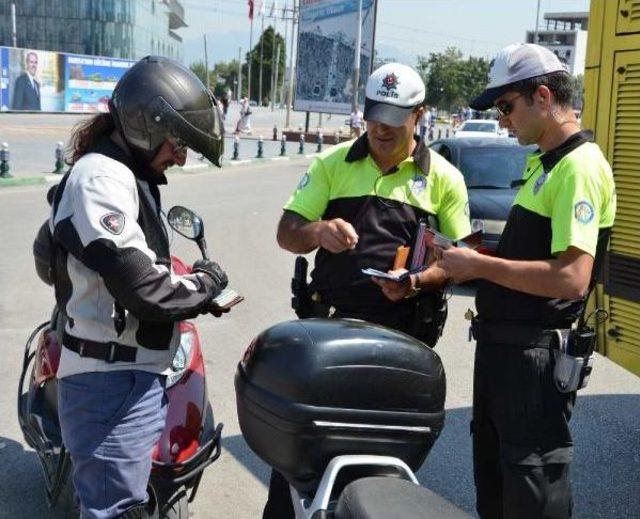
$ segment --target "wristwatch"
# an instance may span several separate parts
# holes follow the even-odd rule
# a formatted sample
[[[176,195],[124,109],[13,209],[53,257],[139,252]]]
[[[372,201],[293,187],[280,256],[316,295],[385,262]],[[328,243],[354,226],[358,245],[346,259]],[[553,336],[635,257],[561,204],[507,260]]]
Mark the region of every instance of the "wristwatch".
[[[422,289],[420,282],[419,274],[415,274],[410,276],[410,282],[411,284],[409,292],[405,295],[404,299],[409,299],[414,297],[421,293]]]

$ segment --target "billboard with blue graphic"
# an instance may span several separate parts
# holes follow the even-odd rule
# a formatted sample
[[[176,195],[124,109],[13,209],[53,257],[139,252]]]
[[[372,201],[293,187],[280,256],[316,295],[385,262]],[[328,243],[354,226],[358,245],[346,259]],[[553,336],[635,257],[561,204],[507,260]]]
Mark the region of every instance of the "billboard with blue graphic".
[[[116,83],[134,61],[113,58],[67,54],[36,50],[6,47],[0,47],[0,111],[34,111],[91,113],[108,111],[107,104]]]

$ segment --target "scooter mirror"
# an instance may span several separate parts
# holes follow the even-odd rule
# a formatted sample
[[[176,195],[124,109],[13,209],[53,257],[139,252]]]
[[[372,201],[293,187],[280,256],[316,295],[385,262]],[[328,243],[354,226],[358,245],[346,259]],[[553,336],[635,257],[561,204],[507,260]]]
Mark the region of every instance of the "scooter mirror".
[[[167,219],[170,226],[178,233],[186,238],[197,241],[204,236],[204,225],[201,217],[191,210],[181,206],[174,206],[167,212]]]

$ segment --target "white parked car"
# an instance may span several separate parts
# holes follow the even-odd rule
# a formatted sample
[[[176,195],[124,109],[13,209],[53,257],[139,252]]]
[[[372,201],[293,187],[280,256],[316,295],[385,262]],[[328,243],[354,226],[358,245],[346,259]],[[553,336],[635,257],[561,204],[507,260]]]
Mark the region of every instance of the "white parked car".
[[[457,138],[482,137],[508,137],[508,129],[501,129],[497,120],[471,119],[464,122],[460,128],[455,132],[454,137]]]

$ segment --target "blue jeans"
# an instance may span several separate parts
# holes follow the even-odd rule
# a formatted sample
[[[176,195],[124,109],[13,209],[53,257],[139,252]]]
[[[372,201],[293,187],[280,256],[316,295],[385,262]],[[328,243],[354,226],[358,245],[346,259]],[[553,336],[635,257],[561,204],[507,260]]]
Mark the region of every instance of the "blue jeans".
[[[73,462],[73,481],[81,506],[81,519],[105,519],[117,517],[133,506],[148,501],[147,486],[151,469],[151,457],[153,448],[160,436],[165,424],[166,412],[166,400],[164,391],[165,377],[161,375],[133,370],[110,372],[96,372],[73,375],[59,380],[59,416],[63,440]]]

